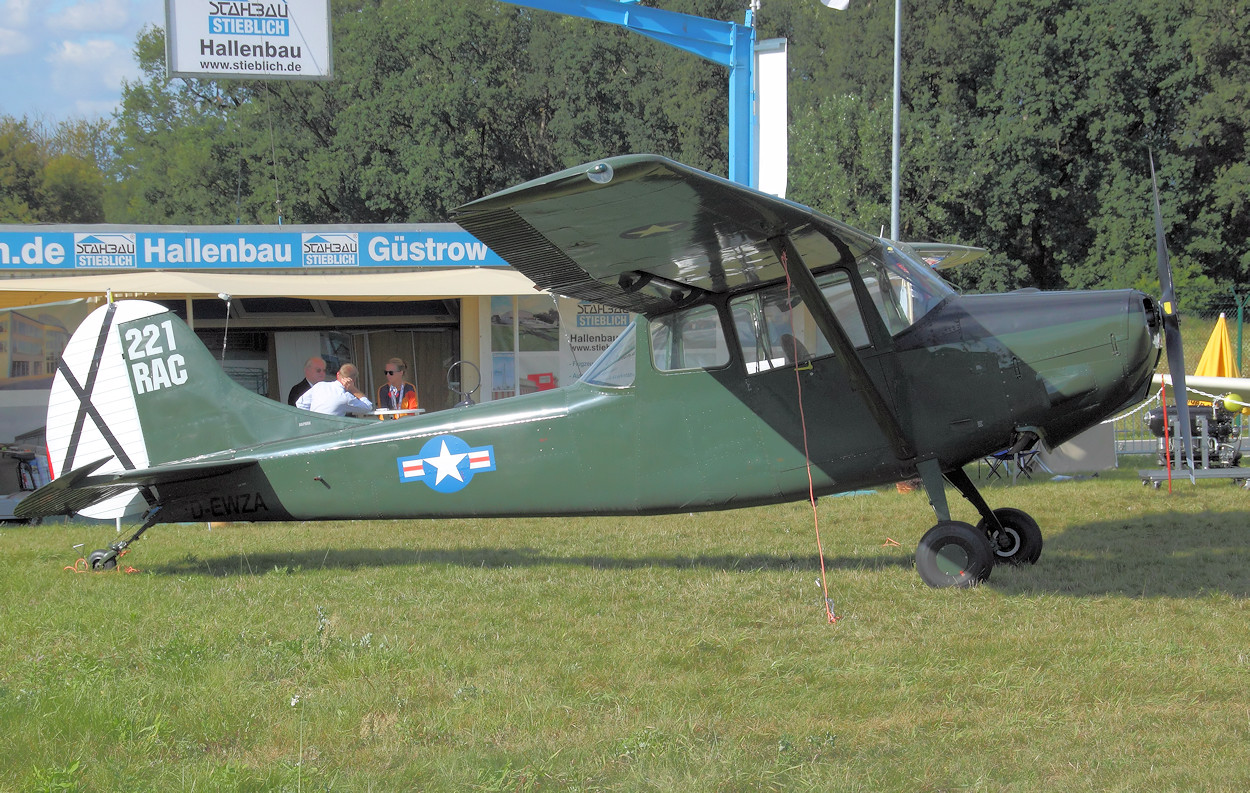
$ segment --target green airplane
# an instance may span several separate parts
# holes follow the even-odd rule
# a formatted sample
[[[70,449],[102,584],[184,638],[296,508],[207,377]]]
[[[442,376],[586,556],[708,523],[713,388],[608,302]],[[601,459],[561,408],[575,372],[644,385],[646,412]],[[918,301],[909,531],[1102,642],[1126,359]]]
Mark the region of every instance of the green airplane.
[[[76,331],[60,362],[50,399],[47,441],[57,478],[19,503],[19,518],[78,513],[99,517],[145,515],[133,537],[91,554],[91,567],[114,567],[117,554],[155,523],[520,516],[634,515],[728,509],[783,502],[920,478],[938,520],[916,549],[917,571],[930,586],[969,586],[985,580],[995,563],[1034,563],[1044,543],[1037,521],[1016,508],[990,509],[963,467],[991,453],[1057,445],[1146,397],[1169,311],[1138,290],[958,295],[908,246],[874,237],[811,210],[654,155],[613,157],[553,174],[473,202],[458,210],[459,223],[545,290],[635,312],[639,317],[573,385],[389,422],[309,413],[238,388],[188,327],[160,304],[125,300],[98,308]],[[972,503],[982,517],[976,526],[950,519],[946,482]],[[967,257],[970,249],[928,245],[923,255]]]

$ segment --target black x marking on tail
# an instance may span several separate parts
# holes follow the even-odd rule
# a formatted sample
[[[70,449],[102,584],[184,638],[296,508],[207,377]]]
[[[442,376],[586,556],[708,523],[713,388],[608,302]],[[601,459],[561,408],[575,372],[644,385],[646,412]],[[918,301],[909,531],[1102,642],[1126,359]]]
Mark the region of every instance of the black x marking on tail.
[[[63,358],[58,363],[58,370],[80,401],[62,468],[65,473],[73,469],[77,450],[86,421],[89,417],[125,470],[137,468],[91,400],[103,357],[104,348],[113,325],[116,304],[110,303],[104,316],[90,367],[84,384],[79,383]],[[156,502],[147,487],[141,489],[145,499],[150,504]]]

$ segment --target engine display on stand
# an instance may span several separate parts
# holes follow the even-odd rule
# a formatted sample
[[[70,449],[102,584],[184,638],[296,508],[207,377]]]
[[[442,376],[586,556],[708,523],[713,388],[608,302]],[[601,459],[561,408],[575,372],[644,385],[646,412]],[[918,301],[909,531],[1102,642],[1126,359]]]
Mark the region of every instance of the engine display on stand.
[[[1239,431],[1236,422],[1237,412],[1227,410],[1221,400],[1216,400],[1214,405],[1189,405],[1189,416],[1193,446],[1191,453],[1194,464],[1206,468],[1228,468],[1238,466],[1242,455],[1238,447]],[[1146,412],[1145,419],[1149,429],[1158,439],[1158,461],[1160,466],[1166,465],[1168,456],[1175,460],[1183,440],[1178,432],[1178,422],[1175,405],[1166,407],[1168,422],[1168,443],[1171,448],[1164,448],[1164,408],[1156,408]]]

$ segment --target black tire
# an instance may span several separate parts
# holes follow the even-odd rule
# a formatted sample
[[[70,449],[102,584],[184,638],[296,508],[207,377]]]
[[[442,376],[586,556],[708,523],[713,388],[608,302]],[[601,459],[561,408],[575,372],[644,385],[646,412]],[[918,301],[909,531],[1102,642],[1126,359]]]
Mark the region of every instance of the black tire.
[[[89,569],[94,570],[110,570],[117,567],[117,557],[114,555],[109,558],[110,551],[103,549],[99,549],[91,553],[87,560]]]
[[[930,586],[936,588],[952,587],[965,588],[972,587],[988,579],[994,563],[994,555],[986,534],[966,523],[955,521],[946,521],[937,524],[922,537],[916,552],[916,568],[923,581]]]
[[[1001,533],[995,528],[991,527],[988,520],[982,519],[977,525],[977,530],[985,532],[996,558],[996,562],[1005,562],[1012,565],[1033,564],[1039,559],[1043,544],[1043,538],[1039,525],[1030,515],[1018,509],[1010,508],[1001,508],[992,511],[1005,530]]]

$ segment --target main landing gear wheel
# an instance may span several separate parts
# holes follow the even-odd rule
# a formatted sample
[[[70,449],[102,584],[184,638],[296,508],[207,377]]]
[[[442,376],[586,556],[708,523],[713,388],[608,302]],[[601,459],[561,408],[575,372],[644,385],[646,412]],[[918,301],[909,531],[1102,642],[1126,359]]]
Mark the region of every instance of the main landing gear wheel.
[[[1033,564],[1037,562],[1043,546],[1043,537],[1037,522],[1028,514],[1018,509],[1010,508],[1000,508],[992,511],[1003,528],[1001,532],[990,524],[988,520],[983,518],[975,527],[988,537],[997,562],[1005,562],[1012,565]]]
[[[88,568],[92,570],[110,570],[117,567],[117,552],[105,549],[100,549],[92,552],[88,558]]]
[[[965,588],[974,586],[988,579],[994,563],[994,552],[985,533],[964,522],[954,521],[942,521],[932,528],[922,537],[916,552],[916,569],[924,582],[934,588],[954,587]]]

